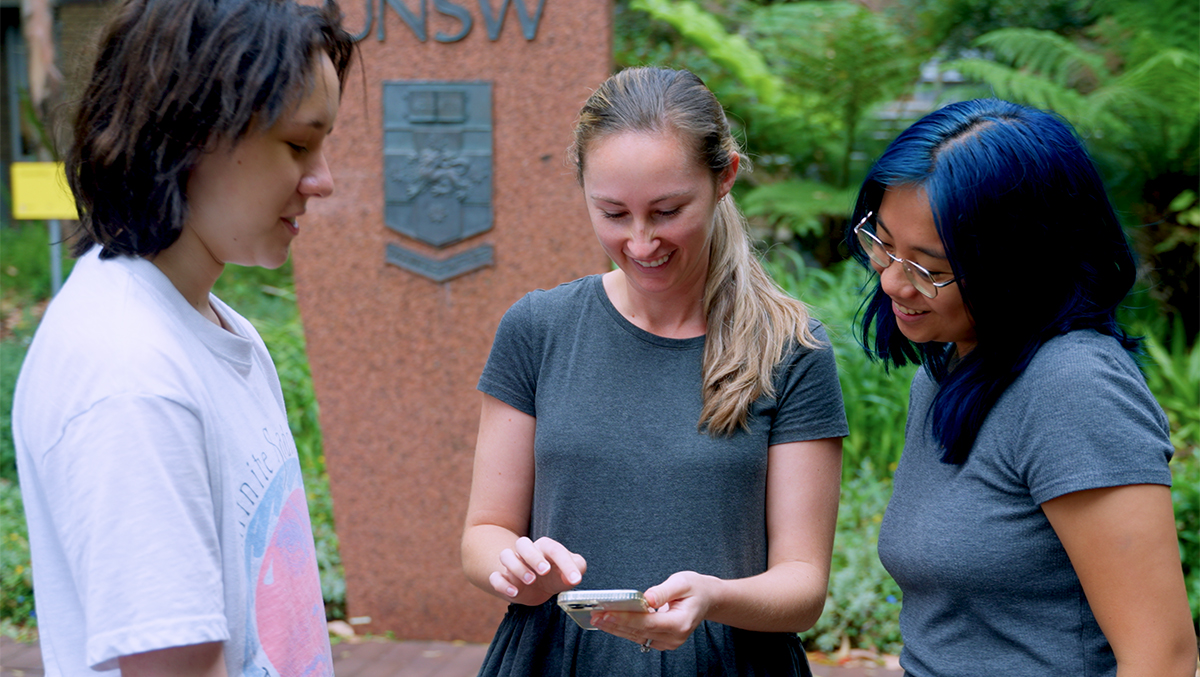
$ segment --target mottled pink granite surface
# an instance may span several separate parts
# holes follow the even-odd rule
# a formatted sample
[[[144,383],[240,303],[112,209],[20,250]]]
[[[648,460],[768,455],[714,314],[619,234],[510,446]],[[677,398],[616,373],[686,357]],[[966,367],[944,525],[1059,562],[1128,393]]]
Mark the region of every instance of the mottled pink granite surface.
[[[327,142],[336,188],[332,198],[312,201],[293,250],[298,293],[320,413],[346,579],[348,615],[372,619],[357,629],[411,639],[488,641],[503,613],[503,603],[471,587],[461,570],[459,544],[469,489],[480,397],[474,388],[502,313],[523,294],[606,269],[606,261],[591,231],[580,191],[564,158],[574,118],[586,96],[611,72],[611,6],[609,0],[546,0],[535,40],[524,39],[513,3],[490,2],[495,9],[507,3],[509,13],[499,40],[490,42],[478,2],[457,1],[473,15],[473,29],[461,42],[439,43],[433,36],[461,32],[462,24],[428,7],[428,41],[420,43],[391,6],[385,4],[386,40],[377,40],[378,23],[360,44],[361,57],[347,82],[335,130]],[[382,82],[392,80],[491,81],[493,101],[493,230],[439,251],[393,232],[383,222]],[[495,265],[439,284],[385,262],[385,244],[391,242],[439,259],[489,242],[495,249]],[[365,1],[344,2],[349,28],[356,33],[364,24]],[[420,1],[398,0],[419,14]]]

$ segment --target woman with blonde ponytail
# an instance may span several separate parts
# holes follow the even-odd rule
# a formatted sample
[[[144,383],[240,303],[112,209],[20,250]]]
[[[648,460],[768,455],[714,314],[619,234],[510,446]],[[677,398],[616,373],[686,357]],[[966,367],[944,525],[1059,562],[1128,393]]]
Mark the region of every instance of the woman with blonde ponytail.
[[[760,266],[729,192],[744,161],[717,100],[690,72],[639,67],[613,75],[588,99],[579,116],[571,152],[596,236],[617,269],[527,295],[506,312],[478,387],[484,393],[472,488],[463,541],[464,572],[477,587],[510,603],[480,675],[810,675],[797,633],[811,628],[821,613],[826,594],[839,491],[841,439],[847,431],[833,354],[802,303],[783,294]],[[643,590],[649,612],[593,612],[589,621],[602,632],[587,632],[558,607],[557,596],[573,588]]]

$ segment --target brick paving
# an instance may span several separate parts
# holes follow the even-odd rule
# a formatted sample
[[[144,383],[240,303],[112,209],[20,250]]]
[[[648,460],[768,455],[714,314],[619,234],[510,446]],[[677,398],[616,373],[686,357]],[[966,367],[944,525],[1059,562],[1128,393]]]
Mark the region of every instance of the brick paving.
[[[419,641],[380,641],[334,644],[333,649],[333,663],[337,677],[474,677],[484,658],[487,646],[457,642]],[[36,645],[18,643],[6,637],[0,637],[0,677],[42,677],[44,673],[40,651]],[[814,664],[813,670],[815,677],[902,677],[902,671],[875,667],[838,667]]]

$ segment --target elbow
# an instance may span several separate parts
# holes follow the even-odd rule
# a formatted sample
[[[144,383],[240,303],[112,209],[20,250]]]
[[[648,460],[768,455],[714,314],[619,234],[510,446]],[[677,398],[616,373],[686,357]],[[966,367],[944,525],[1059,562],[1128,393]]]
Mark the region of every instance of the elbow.
[[[1117,653],[1118,675],[1142,675],[1158,677],[1193,677],[1198,674],[1197,655],[1197,640],[1190,623],[1186,627],[1187,632],[1180,632],[1153,647],[1144,647],[1132,655]]]
[[[480,572],[482,568],[480,564],[481,557],[479,551],[478,539],[475,530],[468,526],[464,530],[460,545],[460,562],[463,572],[471,583],[478,587],[482,587],[481,581],[487,577],[485,572],[481,578]]]
[[[1192,677],[1200,672],[1200,667],[1197,663],[1198,657],[1198,644],[1196,636],[1192,632],[1190,626],[1186,635],[1175,642],[1171,654],[1170,671],[1165,671],[1160,674],[1173,675],[1177,674],[1181,677]]]
[[[786,617],[783,627],[778,628],[778,631],[799,633],[806,632],[812,629],[816,624],[823,612],[826,601],[826,597],[823,590],[821,595],[814,595],[798,602]]]
[[[823,612],[825,601],[824,595],[816,603],[807,605],[798,616],[796,620],[796,626],[792,631],[797,633],[806,632],[812,629],[816,624]]]
[[[1180,622],[1179,630],[1175,635],[1174,639],[1166,649],[1163,659],[1164,663],[1162,671],[1146,674],[1179,675],[1183,677],[1193,677],[1198,674],[1200,668],[1197,664],[1198,650],[1198,644],[1193,624]]]

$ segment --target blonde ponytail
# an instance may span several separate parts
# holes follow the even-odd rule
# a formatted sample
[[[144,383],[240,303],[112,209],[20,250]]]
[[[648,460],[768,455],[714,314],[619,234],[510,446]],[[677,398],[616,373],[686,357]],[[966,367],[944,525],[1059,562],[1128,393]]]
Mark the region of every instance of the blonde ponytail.
[[[707,330],[703,363],[701,427],[716,435],[730,435],[739,427],[746,428],[750,406],[761,397],[774,397],[773,379],[775,367],[793,344],[814,348],[819,345],[809,328],[809,314],[805,304],[785,294],[762,267],[750,244],[745,220],[729,195],[718,204],[714,220],[709,269],[704,302]]]

